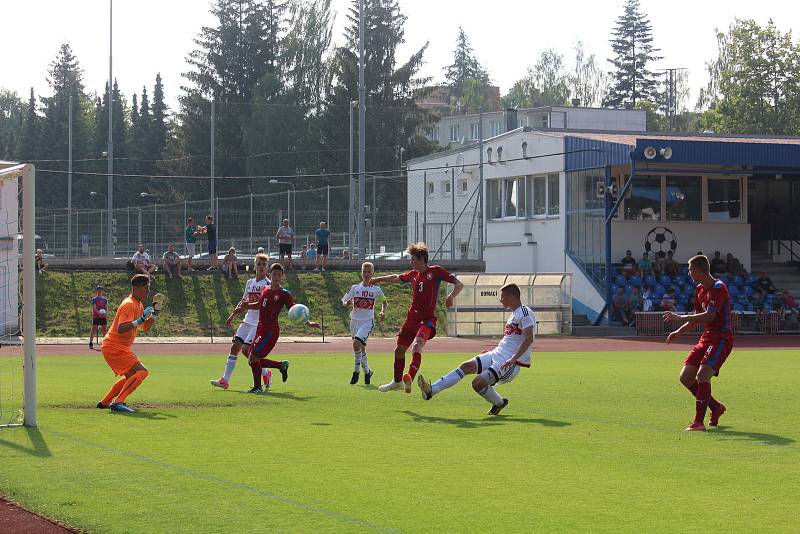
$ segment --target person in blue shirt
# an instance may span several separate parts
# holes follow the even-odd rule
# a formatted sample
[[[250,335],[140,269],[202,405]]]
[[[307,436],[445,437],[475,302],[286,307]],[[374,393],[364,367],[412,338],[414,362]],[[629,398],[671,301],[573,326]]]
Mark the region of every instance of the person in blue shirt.
[[[324,272],[327,264],[327,259],[329,252],[329,237],[331,232],[327,229],[325,221],[322,221],[315,233],[317,239],[315,271],[319,271],[321,265],[321,271]]]

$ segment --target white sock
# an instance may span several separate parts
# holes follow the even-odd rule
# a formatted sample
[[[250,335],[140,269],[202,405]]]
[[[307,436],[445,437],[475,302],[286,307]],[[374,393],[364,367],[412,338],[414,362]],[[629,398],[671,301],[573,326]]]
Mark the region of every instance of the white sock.
[[[362,355],[361,351],[354,351],[354,373],[358,373],[360,368],[360,364]]]
[[[225,370],[223,375],[224,381],[229,381],[236,364],[237,360],[237,356],[230,353],[226,362]]]
[[[464,376],[464,372],[459,368],[456,369],[450,372],[432,384],[432,394],[436,394],[443,390],[451,387],[458,383]]]
[[[496,406],[502,405],[502,398],[496,390],[492,386],[488,386],[485,390],[478,393],[483,397],[489,402]]]
[[[269,369],[267,368],[262,368],[262,377],[264,377],[268,375]]]
[[[363,369],[365,374],[369,374],[371,372],[369,366],[368,361],[368,357],[365,349],[361,353],[361,365]]]

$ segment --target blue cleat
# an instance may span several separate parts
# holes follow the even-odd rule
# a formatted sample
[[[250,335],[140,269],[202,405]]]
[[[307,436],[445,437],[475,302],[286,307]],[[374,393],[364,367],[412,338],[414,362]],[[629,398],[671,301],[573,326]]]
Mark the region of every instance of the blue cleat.
[[[113,403],[108,407],[113,411],[127,413],[133,413],[137,411],[129,406],[123,402],[116,402],[118,403]]]

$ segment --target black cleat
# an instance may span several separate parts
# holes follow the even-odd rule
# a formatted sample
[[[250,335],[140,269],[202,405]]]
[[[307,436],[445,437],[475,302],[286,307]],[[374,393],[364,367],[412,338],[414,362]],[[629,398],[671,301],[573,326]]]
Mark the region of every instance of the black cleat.
[[[507,406],[509,402],[507,398],[503,398],[502,400],[502,404],[500,405],[495,405],[486,413],[489,415],[495,415],[493,416],[499,415],[502,410]]]
[[[357,372],[353,372],[350,382],[351,385],[357,384],[359,377],[359,372],[355,371]]]
[[[371,369],[369,372],[365,374],[364,380],[364,384],[366,385],[370,385],[371,383],[371,377],[373,376],[373,372]]]
[[[263,390],[261,386],[256,386],[247,391],[247,393],[255,394],[259,394],[263,393]]]
[[[286,382],[288,378],[288,373],[289,361],[284,359],[281,363],[280,370],[279,368],[282,378],[282,382]]]
[[[89,348],[93,350],[93,343],[91,342],[89,342]]]
[[[108,409],[109,407],[109,405],[106,405],[101,402],[98,402],[96,405],[97,408],[102,409]]]

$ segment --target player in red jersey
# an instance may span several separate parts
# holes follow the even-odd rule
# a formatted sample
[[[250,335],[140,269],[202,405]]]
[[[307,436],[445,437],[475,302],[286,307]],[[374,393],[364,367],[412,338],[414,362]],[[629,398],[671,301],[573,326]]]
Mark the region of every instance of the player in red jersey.
[[[287,310],[295,304],[290,292],[281,286],[284,269],[280,263],[273,263],[270,268],[269,274],[271,285],[263,289],[258,301],[252,303],[244,302],[240,304],[242,309],[259,309],[259,320],[256,332],[249,355],[249,361],[252,371],[254,382],[254,387],[248,391],[252,393],[262,393],[261,380],[262,368],[274,368],[279,369],[284,383],[287,379],[288,375],[289,360],[284,360],[280,362],[267,358],[276,344],[280,334],[278,319],[279,315],[284,306]],[[319,322],[307,321],[309,327],[320,328]]]
[[[426,245],[420,242],[409,246],[406,251],[411,257],[411,270],[399,275],[390,275],[373,278],[371,283],[378,284],[385,282],[408,282],[412,288],[412,302],[398,336],[395,350],[394,373],[393,381],[377,388],[383,392],[404,388],[406,393],[410,393],[413,381],[421,365],[422,350],[426,342],[436,335],[436,320],[435,310],[441,281],[455,285],[453,289],[446,297],[446,307],[452,307],[455,297],[463,290],[463,285],[456,277],[440,266],[428,264],[428,250]],[[412,350],[412,360],[407,373],[403,373],[405,366],[405,355],[410,345]]]
[[[696,324],[704,324],[705,328],[700,340],[689,353],[680,374],[680,382],[695,395],[696,401],[696,412],[694,420],[686,430],[691,431],[705,431],[704,419],[707,408],[711,409],[710,426],[717,426],[720,416],[726,411],[726,407],[711,396],[711,377],[719,375],[719,371],[733,348],[733,338],[730,326],[730,302],[728,290],[725,284],[710,275],[710,263],[705,255],[696,255],[689,260],[689,274],[697,284],[695,292],[695,314],[679,315],[668,311],[663,314],[664,322],[685,322],[682,326],[667,336],[667,344]]]

